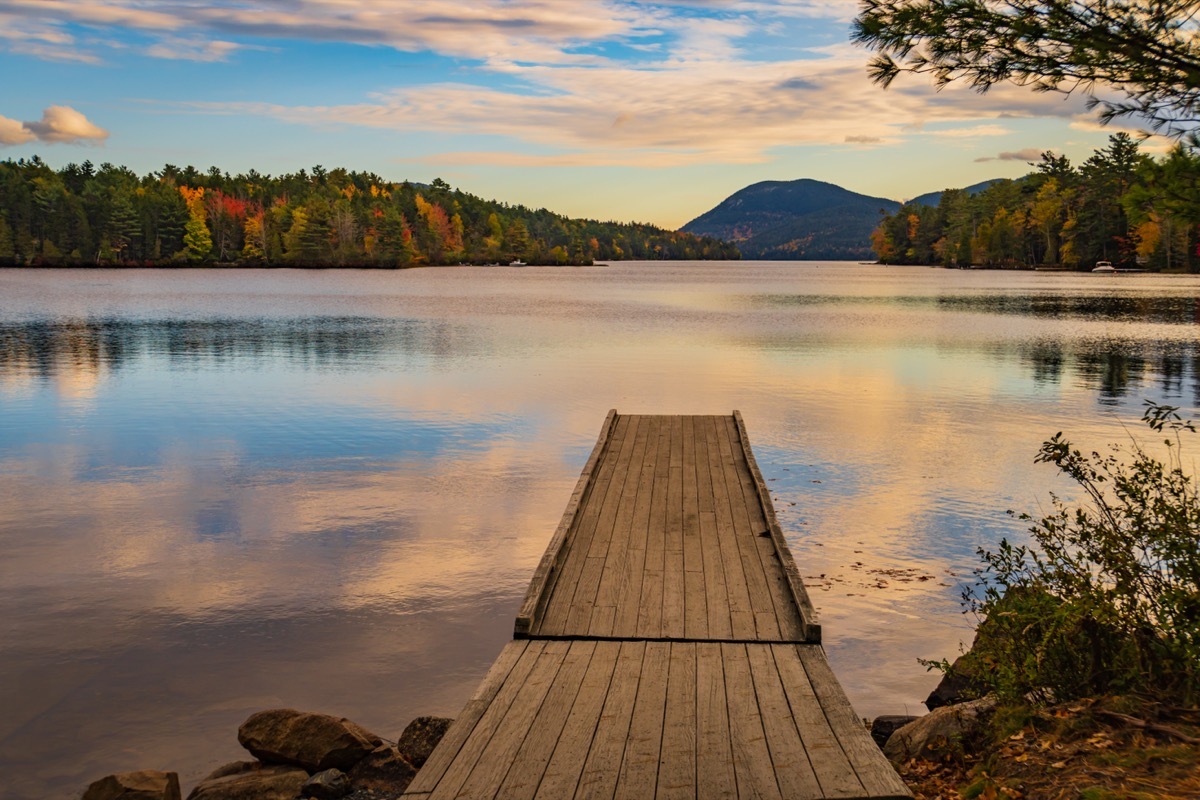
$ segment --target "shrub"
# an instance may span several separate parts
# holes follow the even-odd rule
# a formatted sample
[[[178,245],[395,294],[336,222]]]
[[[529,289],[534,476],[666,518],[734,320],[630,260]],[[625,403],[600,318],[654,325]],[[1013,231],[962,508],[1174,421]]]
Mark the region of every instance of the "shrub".
[[[1148,403],[1142,419],[1155,434],[1165,434],[1166,458],[1159,461],[1132,436],[1129,444],[1112,446],[1108,455],[1081,453],[1059,433],[1042,444],[1035,462],[1053,464],[1085,490],[1084,504],[1071,508],[1051,492],[1052,512],[1036,520],[1024,513],[1018,518],[1033,522],[1028,546],[1002,540],[995,552],[979,550],[983,565],[976,570],[977,584],[963,594],[967,607],[985,618],[970,657],[977,679],[1012,700],[1032,693],[1059,699],[1114,692],[1143,692],[1191,702],[1200,697],[1200,502],[1195,481],[1182,467],[1182,436],[1196,433],[1195,425],[1179,416],[1177,407]]]

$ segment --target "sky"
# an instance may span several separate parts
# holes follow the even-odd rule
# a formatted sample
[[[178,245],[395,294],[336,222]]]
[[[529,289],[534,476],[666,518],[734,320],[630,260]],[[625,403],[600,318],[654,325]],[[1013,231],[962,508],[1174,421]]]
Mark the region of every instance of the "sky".
[[[665,0],[656,3],[576,0],[0,0],[0,160],[38,155],[54,167],[87,160],[125,165],[142,175],[169,164],[277,174],[317,165],[371,171],[389,180],[443,181],[476,195],[575,216],[679,227],[747,185],[764,180],[819,179],[873,196],[902,200],[935,190],[1025,174],[1044,149],[1081,161],[1118,129],[1100,127],[1080,97],[1038,93],[1007,85],[982,95],[954,86],[939,92],[922,76],[902,76],[886,91],[867,79],[869,52],[848,41],[854,0]]]

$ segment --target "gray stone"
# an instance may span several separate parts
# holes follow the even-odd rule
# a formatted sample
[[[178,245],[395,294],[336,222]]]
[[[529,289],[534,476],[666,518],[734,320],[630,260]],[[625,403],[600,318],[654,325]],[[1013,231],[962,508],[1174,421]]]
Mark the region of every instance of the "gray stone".
[[[111,774],[91,783],[82,796],[82,800],[180,800],[181,792],[177,773],[148,770]]]
[[[302,797],[310,797],[319,800],[338,800],[351,792],[351,786],[347,775],[339,769],[334,768],[320,772],[312,776],[302,787],[300,793]]]
[[[244,722],[238,732],[239,743],[260,760],[269,763],[295,764],[313,773],[332,768],[347,770],[382,743],[379,737],[346,719],[289,709],[274,709],[256,713]]]
[[[945,706],[955,704],[980,697],[987,691],[985,685],[975,678],[973,663],[970,652],[955,659],[948,671],[942,677],[938,685],[923,702],[930,711]]]
[[[209,777],[199,783],[188,796],[188,800],[293,800],[309,777],[305,770],[294,766],[261,764],[257,762],[243,762],[243,767],[236,771],[228,770],[234,765],[227,765],[214,773],[217,777]]]
[[[453,722],[454,719],[428,716],[422,716],[411,721],[402,733],[396,746],[401,755],[411,764],[418,769],[422,767]]]
[[[978,735],[997,705],[996,696],[990,695],[976,700],[942,707],[896,730],[889,738],[883,749],[884,755],[897,764],[910,759],[934,754],[943,749],[956,747]]]
[[[377,749],[357,763],[348,773],[352,787],[356,790],[364,789],[399,794],[405,790],[417,771],[394,747],[384,746]]]
[[[891,734],[905,725],[918,719],[920,717],[908,715],[884,715],[874,719],[871,726],[871,736],[881,748],[885,745]]]

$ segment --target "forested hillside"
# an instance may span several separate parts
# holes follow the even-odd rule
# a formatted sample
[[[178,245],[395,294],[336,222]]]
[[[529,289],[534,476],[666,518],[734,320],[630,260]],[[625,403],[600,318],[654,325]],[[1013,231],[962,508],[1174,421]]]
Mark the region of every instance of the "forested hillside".
[[[945,191],[936,207],[910,203],[885,218],[871,237],[879,261],[894,264],[930,264],[1019,268],[1046,265],[1088,270],[1104,259],[1119,267],[1200,272],[1200,154],[1179,145],[1157,160],[1139,151],[1139,144],[1122,132],[1076,168],[1065,157],[1045,152],[1036,171],[1018,180],[998,183],[973,196],[962,190]]]
[[[122,265],[371,266],[394,267],[466,263],[588,264],[597,259],[737,259],[737,248],[717,240],[645,225],[572,219],[550,212],[485,200],[454,189],[439,179],[428,185],[388,182],[374,174],[318,167],[276,177],[251,173],[232,176],[214,167],[205,172],[170,165],[143,177],[124,167],[86,162],[54,170],[35,156],[30,159],[0,161],[0,265]]]
[[[719,238],[736,243],[744,258],[778,260],[857,260],[871,257],[870,233],[879,223],[881,212],[894,212],[900,205],[896,201],[859,194],[829,183],[808,179],[789,181],[764,181],[739,190],[714,208],[683,226],[682,231]]]

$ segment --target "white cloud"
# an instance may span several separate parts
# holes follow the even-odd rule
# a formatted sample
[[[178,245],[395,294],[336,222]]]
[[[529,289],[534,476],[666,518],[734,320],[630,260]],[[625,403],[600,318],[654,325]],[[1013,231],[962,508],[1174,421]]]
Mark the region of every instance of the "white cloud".
[[[33,132],[27,129],[23,123],[0,115],[0,146],[11,146],[26,143],[36,138]]]
[[[18,15],[0,11],[0,42],[11,52],[35,57],[44,60],[51,61],[85,63],[99,63],[99,57],[76,46],[75,40],[73,36],[55,25],[23,18]]]
[[[390,46],[403,51],[427,51],[488,62],[573,63],[583,60],[567,51],[572,47],[591,42],[656,34],[659,16],[633,3],[587,0],[568,4],[552,0],[456,0],[360,0],[352,4],[342,0],[259,0],[251,4],[237,0],[222,0],[201,4],[139,0],[0,0],[0,15],[19,17],[25,24],[60,27],[71,23],[158,33],[201,31],[232,36],[297,39]]]
[[[0,116],[0,145],[10,146],[27,143],[36,140],[48,143],[70,143],[101,142],[109,136],[108,132],[92,123],[81,113],[67,106],[51,106],[44,110],[41,120],[21,122]]]
[[[774,62],[759,62],[734,59],[681,61],[676,59],[643,65],[505,65],[502,70],[520,89],[445,83],[404,88],[376,96],[368,102],[330,106],[288,106],[268,104],[197,104],[189,107],[212,113],[254,113],[303,124],[497,135],[552,151],[546,155],[483,153],[455,154],[477,163],[677,165],[681,163],[749,163],[770,160],[773,149],[797,145],[858,144],[900,140],[927,125],[958,125],[940,134],[951,137],[1000,135],[1008,129],[986,122],[1002,116],[1070,116],[1080,110],[1079,103],[1063,103],[1013,87],[1000,87],[985,96],[961,89],[885,91],[869,82],[857,51],[824,58]]]
[[[791,57],[771,59],[755,49],[764,30],[779,36],[781,20],[840,19],[853,14],[856,0],[663,0],[653,3],[607,0],[252,0],[212,0],[206,3],[145,0],[0,0],[0,14],[64,37],[67,24],[130,29],[158,40],[142,51],[148,56],[199,61],[222,61],[242,47],[244,37],[359,43],[464,59],[461,83],[417,84],[345,105],[292,106],[264,103],[186,105],[210,113],[256,113],[302,124],[504,136],[522,144],[509,153],[482,151],[456,155],[476,163],[611,164],[749,163],[770,160],[775,149],[799,145],[893,143],[933,125],[945,128],[933,136],[968,138],[1008,132],[993,121],[1006,117],[1071,117],[1082,112],[1082,99],[1033,94],[1018,87],[1002,86],[983,96],[955,87],[936,93],[926,80],[901,81],[885,92],[866,78],[867,53],[843,40],[808,49],[795,44]],[[625,60],[604,56],[612,44]],[[533,145],[544,154],[523,156]]]
[[[166,37],[145,50],[146,55],[169,60],[184,60],[202,62],[224,61],[234,52],[243,48],[239,44],[227,41],[172,37]]]

